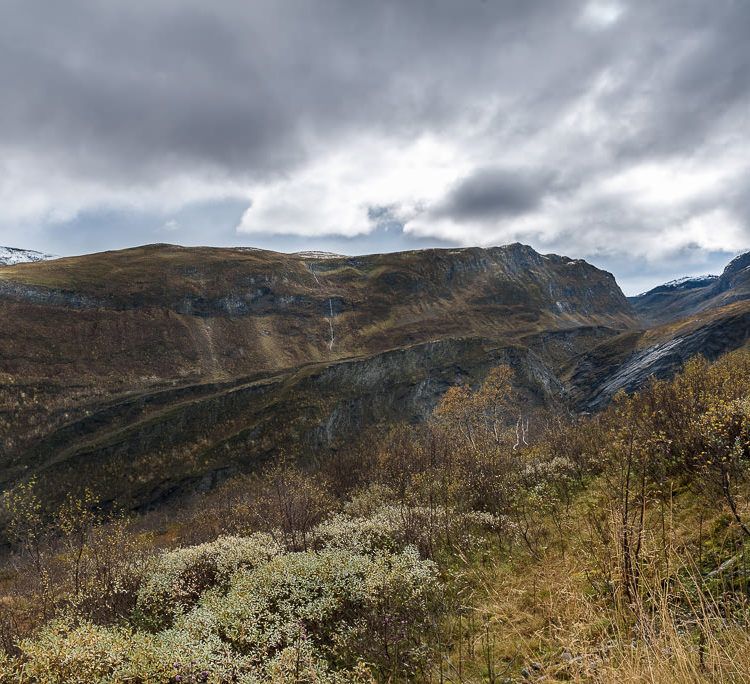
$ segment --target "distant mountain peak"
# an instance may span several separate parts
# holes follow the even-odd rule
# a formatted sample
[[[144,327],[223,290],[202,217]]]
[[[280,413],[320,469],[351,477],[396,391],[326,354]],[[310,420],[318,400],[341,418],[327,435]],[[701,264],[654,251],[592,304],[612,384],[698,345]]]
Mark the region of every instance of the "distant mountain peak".
[[[679,290],[687,290],[702,287],[711,283],[718,279],[719,275],[706,274],[705,275],[689,276],[679,278],[664,283],[647,291],[639,293],[636,297],[642,297],[659,292]]]
[[[56,258],[56,255],[45,254],[37,251],[24,249],[0,246],[0,265],[13,265],[23,263],[43,261]]]
[[[739,272],[750,266],[750,252],[746,252],[735,257],[725,268],[723,274],[727,275]]]

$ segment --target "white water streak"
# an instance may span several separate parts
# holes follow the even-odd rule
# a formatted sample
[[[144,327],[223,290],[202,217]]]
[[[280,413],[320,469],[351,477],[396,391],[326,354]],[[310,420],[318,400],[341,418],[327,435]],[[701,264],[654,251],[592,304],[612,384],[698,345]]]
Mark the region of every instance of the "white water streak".
[[[329,350],[332,350],[334,343],[335,339],[333,325],[333,320],[334,316],[332,304],[332,298],[329,298],[329,304],[330,316],[328,319],[330,329],[330,333]],[[312,265],[308,263],[307,267],[313,276],[316,282],[319,286],[323,286],[322,285]]]
[[[329,302],[330,316],[329,321],[330,331],[330,335],[329,350],[332,350],[335,338],[334,336],[333,321],[333,315],[332,300],[333,299],[329,298]]]

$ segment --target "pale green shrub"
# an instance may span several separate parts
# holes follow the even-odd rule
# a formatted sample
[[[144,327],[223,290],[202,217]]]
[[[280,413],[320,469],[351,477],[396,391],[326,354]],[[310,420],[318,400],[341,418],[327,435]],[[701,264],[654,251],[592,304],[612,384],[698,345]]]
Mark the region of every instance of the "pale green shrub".
[[[349,500],[343,504],[342,511],[348,515],[354,517],[366,517],[371,515],[384,505],[396,502],[396,496],[393,490],[387,485],[378,483],[372,483],[360,491]]]
[[[42,682],[46,684],[138,682],[224,682],[251,670],[249,663],[216,637],[200,641],[192,640],[188,634],[177,630],[170,630],[156,635],[122,628],[97,626],[89,622],[75,624],[65,619],[48,624],[35,639],[24,640],[20,643],[21,657],[14,661],[0,662],[0,681],[12,681],[20,684]]]
[[[259,684],[263,682],[271,682],[275,684],[301,684],[308,683],[342,684],[360,681],[355,672],[347,670],[334,670],[313,646],[307,641],[300,640],[297,644],[285,648],[263,665],[262,672],[254,671],[243,676],[238,680],[243,684]],[[372,682],[371,676],[362,681]]]
[[[300,642],[307,642],[332,665],[345,668],[355,666],[357,656],[371,663],[384,673],[417,667],[426,655],[420,645],[435,610],[438,585],[435,566],[432,562],[420,560],[414,548],[398,554],[380,553],[373,555],[363,555],[344,550],[296,553],[280,556],[252,571],[240,574],[227,594],[210,593],[184,621],[195,619],[205,626],[213,620],[212,627],[238,651],[249,656],[259,664],[269,661]]]
[[[361,670],[373,669],[382,676],[414,674],[429,659],[425,638],[439,610],[439,585],[435,563],[422,559],[412,540],[423,546],[438,531],[494,524],[491,516],[464,514],[438,508],[382,505],[368,516],[355,517],[342,513],[314,529],[312,537],[318,550],[286,554],[270,533],[246,537],[221,537],[213,542],[166,552],[152,559],[141,572],[132,628],[99,626],[87,621],[60,620],[47,625],[36,637],[19,643],[20,657],[0,661],[0,681],[36,682],[207,681],[269,682],[342,681],[368,680]],[[372,505],[360,501],[360,511]]]
[[[84,682],[118,682],[134,670],[151,677],[153,681],[169,681],[165,665],[163,678],[159,678],[159,669],[156,664],[150,636],[128,630],[100,627],[87,622],[75,626],[64,620],[49,623],[35,639],[22,640],[19,645],[22,655],[17,667],[12,667],[9,662],[4,673],[8,681],[57,683]]]
[[[367,554],[380,550],[399,551],[408,546],[415,546],[423,556],[431,557],[446,546],[464,550],[486,543],[486,532],[509,526],[508,521],[492,514],[481,512],[462,512],[439,506],[412,506],[389,504],[380,507],[365,517],[354,517],[345,513],[336,514],[316,527],[312,533],[312,547],[317,548],[341,548]]]
[[[175,616],[192,607],[206,590],[215,587],[226,588],[235,572],[243,568],[252,568],[269,560],[283,551],[270,535],[258,533],[247,537],[221,537],[212,542],[166,552],[154,560],[138,593],[137,602],[137,612],[140,619],[151,629],[162,629],[172,624]]]
[[[374,667],[380,675],[408,676],[424,664],[429,654],[423,644],[438,609],[438,583],[435,564],[420,559],[414,548],[398,554],[382,553],[363,555],[344,550],[285,554],[256,564],[240,564],[229,581],[227,594],[217,584],[190,610],[177,611],[173,627],[154,633],[118,627],[105,627],[86,622],[58,621],[48,624],[35,638],[19,642],[20,658],[0,660],[0,680],[26,684],[74,682],[271,682],[340,682],[357,680],[355,671]]]

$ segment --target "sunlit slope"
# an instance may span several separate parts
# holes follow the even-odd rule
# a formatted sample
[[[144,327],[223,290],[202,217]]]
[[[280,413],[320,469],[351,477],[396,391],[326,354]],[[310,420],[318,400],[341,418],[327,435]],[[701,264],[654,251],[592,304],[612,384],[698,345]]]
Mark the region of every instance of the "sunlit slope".
[[[479,335],[507,339],[543,330],[595,325],[621,329],[635,325],[635,315],[611,275],[580,261],[552,255],[542,256],[522,244],[490,249],[430,250],[350,258],[312,259],[259,250],[191,248],[158,245],[0,269],[0,356],[4,373],[43,377],[90,374],[96,377],[151,375],[158,377],[207,377],[292,367],[304,362],[328,360],[455,336]]]

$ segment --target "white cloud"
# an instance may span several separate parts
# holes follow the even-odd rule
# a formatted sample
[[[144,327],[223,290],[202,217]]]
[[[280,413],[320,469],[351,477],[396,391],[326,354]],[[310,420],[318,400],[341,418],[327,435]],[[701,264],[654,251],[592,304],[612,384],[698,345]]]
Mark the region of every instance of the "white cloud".
[[[602,180],[599,188],[602,194],[618,196],[625,201],[634,202],[648,208],[668,207],[698,200],[704,197],[714,197],[726,186],[744,172],[748,161],[740,159],[722,158],[713,160],[697,159],[653,161],[633,165]]]
[[[4,150],[3,172],[0,176],[0,202],[3,224],[8,226],[44,223],[52,224],[70,221],[82,212],[100,209],[124,209],[142,211],[174,212],[191,203],[246,196],[246,185],[238,180],[212,177],[195,170],[171,175],[156,183],[139,185],[135,183],[113,183],[108,180],[77,176],[55,166],[10,150]]]
[[[372,207],[391,207],[391,217],[405,224],[443,196],[452,182],[471,167],[452,142],[425,135],[405,147],[384,139],[367,139],[347,144],[343,149],[318,157],[308,166],[273,183],[255,185],[249,188],[253,204],[245,213],[237,230],[243,233],[259,233],[268,232],[309,236],[335,234],[350,237],[370,232],[374,227],[367,210]]]
[[[749,244],[747,233],[742,224],[733,215],[723,208],[717,208],[688,218],[681,222],[666,228],[661,235],[651,237],[650,242],[656,249],[661,243],[675,246],[692,247],[712,251],[738,252],[748,248]]]
[[[24,12],[14,11],[0,25],[10,37],[16,33],[33,58],[0,66],[16,96],[0,117],[0,243],[21,244],[33,224],[50,236],[62,221],[84,234],[100,231],[88,214],[76,225],[75,216],[114,208],[149,216],[149,231],[134,236],[121,227],[101,226],[112,249],[180,221],[179,240],[212,243],[217,234],[211,217],[192,233],[184,212],[193,204],[237,197],[236,211],[219,214],[223,241],[257,242],[282,251],[297,235],[311,242],[319,236],[372,236],[351,242],[351,251],[389,249],[396,243],[377,233],[367,210],[386,206],[409,234],[468,246],[524,241],[541,250],[650,269],[660,260],[672,260],[676,276],[695,251],[744,249],[748,229],[736,217],[750,213],[746,190],[750,169],[750,149],[745,136],[747,41],[742,40],[748,9],[741,3],[728,3],[723,12],[707,12],[703,1],[684,2],[678,17],[669,3],[628,3],[623,0],[572,0],[538,8],[532,3],[458,3],[428,2],[433,11],[425,14],[418,3],[324,3],[313,12],[276,2],[236,4],[236,10],[183,15],[184,3],[167,3],[175,13],[133,13],[134,23],[111,35],[62,12],[81,33],[52,32],[69,59],[47,59],[51,43],[12,28]],[[440,212],[457,187],[485,167],[518,174],[529,201],[518,204],[515,216],[485,198],[500,189],[484,185],[483,211]],[[133,35],[150,37],[136,56],[129,51]],[[243,25],[269,40],[248,40]],[[71,67],[69,50],[85,59]],[[30,245],[46,251],[61,251],[41,243]],[[250,204],[237,226],[235,217]]]
[[[587,3],[580,16],[580,20],[581,24],[588,28],[597,30],[606,29],[612,26],[620,19],[624,12],[624,8],[618,3],[599,0],[594,0]]]

